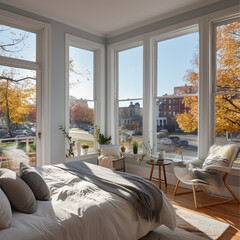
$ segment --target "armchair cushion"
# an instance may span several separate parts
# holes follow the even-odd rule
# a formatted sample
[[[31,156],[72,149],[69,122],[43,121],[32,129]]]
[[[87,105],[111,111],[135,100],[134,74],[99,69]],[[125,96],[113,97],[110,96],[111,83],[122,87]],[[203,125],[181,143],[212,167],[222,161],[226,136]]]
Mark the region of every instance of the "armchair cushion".
[[[205,160],[202,167],[205,170],[212,169],[225,172],[230,172],[231,168],[232,165],[237,153],[238,149],[236,145],[234,144],[230,144],[222,146],[220,145],[216,145],[215,143],[210,149],[208,157]]]

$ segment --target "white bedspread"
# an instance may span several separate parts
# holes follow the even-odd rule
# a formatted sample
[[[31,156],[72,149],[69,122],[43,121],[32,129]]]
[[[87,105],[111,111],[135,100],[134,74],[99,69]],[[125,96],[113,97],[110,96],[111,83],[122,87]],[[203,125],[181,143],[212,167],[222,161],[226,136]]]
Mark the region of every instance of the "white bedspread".
[[[51,190],[51,194],[52,200],[47,202],[38,201],[38,205],[37,212],[33,214],[26,214],[18,212],[13,212],[13,217],[10,229],[0,230],[0,240],[49,240],[53,239],[58,240],[115,240],[135,240],[145,235],[150,231],[163,224],[173,230],[176,225],[176,214],[171,204],[163,193],[163,206],[160,214],[160,218],[159,222],[151,222],[141,218],[136,219],[136,213],[130,203],[114,194],[109,193],[102,190],[92,183],[79,179],[78,177],[66,172],[63,175],[62,170],[53,169],[50,165],[42,168],[41,172]]]

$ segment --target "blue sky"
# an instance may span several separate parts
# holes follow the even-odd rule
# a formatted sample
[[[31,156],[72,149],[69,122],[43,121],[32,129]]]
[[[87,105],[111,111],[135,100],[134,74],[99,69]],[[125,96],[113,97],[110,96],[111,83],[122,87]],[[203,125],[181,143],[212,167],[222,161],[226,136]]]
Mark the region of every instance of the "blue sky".
[[[31,61],[36,61],[36,34],[22,30],[11,27],[0,25],[0,45],[11,44],[13,39],[19,39],[24,38],[24,40],[18,44],[11,47],[6,47],[6,50],[10,50],[9,52],[7,51],[0,51],[0,55],[8,57],[12,57]]]
[[[69,47],[69,58],[74,60],[73,61],[74,65],[74,70],[82,74],[78,74],[70,73],[70,78],[69,80],[71,84],[71,82],[75,82],[75,83],[69,90],[69,94],[78,98],[88,99],[89,100],[93,100],[93,73],[94,75],[93,65],[94,55],[92,51],[89,51],[78,48],[73,47]]]
[[[174,86],[181,86],[187,83],[184,78],[188,70],[192,69],[193,65],[192,63],[194,55],[198,54],[198,42],[199,36],[198,38],[198,33],[194,33],[186,35],[180,37],[164,41],[158,43],[158,96],[166,94],[173,94]]]

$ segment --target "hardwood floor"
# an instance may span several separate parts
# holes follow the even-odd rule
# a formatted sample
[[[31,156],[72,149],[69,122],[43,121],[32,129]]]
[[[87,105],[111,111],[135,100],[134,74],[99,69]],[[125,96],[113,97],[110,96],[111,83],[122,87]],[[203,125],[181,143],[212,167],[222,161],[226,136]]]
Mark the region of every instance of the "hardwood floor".
[[[180,208],[211,218],[224,222],[229,223],[230,226],[227,230],[218,240],[240,240],[240,205],[235,200],[231,202],[215,206],[197,209],[194,207],[193,194],[191,193],[180,195],[174,196],[173,192],[175,186],[170,185],[166,188],[162,185],[162,190],[170,200],[172,204]],[[219,199],[215,197],[211,197],[201,192],[198,192],[197,195],[198,202],[201,204],[212,202],[219,200]],[[179,187],[178,192],[185,191],[187,190]],[[157,181],[155,185],[158,185]]]

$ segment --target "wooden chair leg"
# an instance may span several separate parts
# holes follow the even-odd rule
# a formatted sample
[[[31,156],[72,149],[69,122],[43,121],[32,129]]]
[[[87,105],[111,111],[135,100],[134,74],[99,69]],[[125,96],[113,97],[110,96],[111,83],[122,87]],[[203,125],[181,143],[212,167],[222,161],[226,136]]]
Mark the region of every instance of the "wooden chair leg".
[[[177,180],[177,182],[174,190],[174,194],[175,196],[178,188],[178,186],[180,182],[180,180]]]
[[[238,203],[240,203],[240,200],[238,198],[231,189],[226,182],[227,180],[228,173],[227,172],[223,178],[224,184],[225,186],[233,197],[237,200]]]
[[[195,208],[198,208],[197,201],[196,192],[194,183],[192,186],[193,192],[194,202]]]

